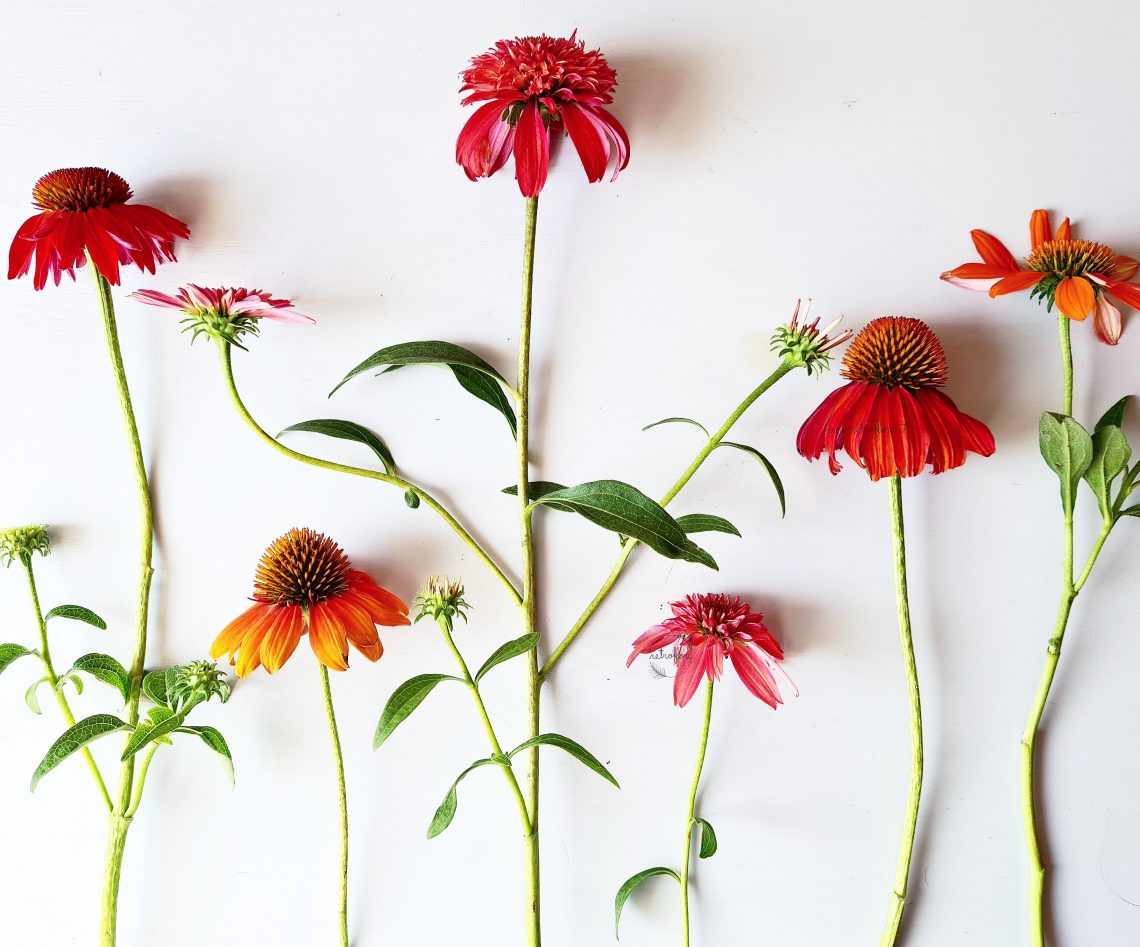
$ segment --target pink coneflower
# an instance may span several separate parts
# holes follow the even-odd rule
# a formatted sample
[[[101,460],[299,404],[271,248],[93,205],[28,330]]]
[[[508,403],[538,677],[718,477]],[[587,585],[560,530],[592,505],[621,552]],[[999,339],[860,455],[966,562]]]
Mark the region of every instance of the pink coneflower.
[[[258,320],[265,319],[297,324],[314,324],[315,320],[294,310],[291,300],[275,298],[263,291],[242,288],[204,287],[192,283],[178,289],[176,297],[152,289],[133,292],[130,297],[150,305],[173,309],[184,313],[185,331],[192,331],[194,339],[202,333],[234,343],[244,334],[258,334]]]
[[[487,52],[473,58],[470,67],[461,74],[461,92],[469,92],[463,103],[483,102],[466,123],[457,139],[456,158],[471,180],[490,176],[502,168],[513,151],[518,184],[524,196],[537,197],[547,180],[551,131],[565,131],[573,142],[590,182],[601,181],[611,160],[615,156],[613,179],[629,162],[629,138],[619,121],[603,107],[612,102],[617,75],[598,50],[587,51],[574,32],[568,39],[542,36],[501,40]]]
[[[90,258],[97,271],[112,285],[118,285],[120,264],[133,264],[153,274],[158,263],[175,260],[173,241],[190,237],[186,224],[152,207],[129,203],[133,193],[123,177],[101,168],[64,168],[43,176],[33,188],[33,204],[43,211],[26,220],[17,232],[10,249],[8,279],[16,279],[29,273],[35,258],[33,284],[36,291],[45,288],[49,275],[57,286],[64,272],[70,276]]]
[[[752,612],[750,605],[739,598],[725,594],[694,594],[671,604],[673,616],[642,634],[633,644],[633,650],[627,662],[627,668],[639,654],[650,654],[673,645],[677,671],[674,687],[674,701],[677,706],[685,706],[693,696],[703,675],[713,682],[721,678],[726,654],[748,690],[774,709],[782,702],[773,671],[792,684],[776,662],[783,660],[783,652],[778,642],[763,623],[763,615]]]

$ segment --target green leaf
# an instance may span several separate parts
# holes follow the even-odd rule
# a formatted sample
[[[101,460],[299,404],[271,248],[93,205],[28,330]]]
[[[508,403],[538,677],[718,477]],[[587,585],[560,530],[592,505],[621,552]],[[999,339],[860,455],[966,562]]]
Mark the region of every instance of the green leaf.
[[[712,826],[707,820],[697,818],[693,821],[701,827],[700,845],[698,854],[701,859],[705,859],[713,856],[716,852],[718,847],[716,834]]]
[[[509,387],[502,375],[481,357],[461,346],[448,342],[435,340],[405,343],[389,346],[378,350],[350,371],[332,391],[330,396],[351,379],[367,371],[421,364],[429,364],[465,367],[477,371],[502,384]]]
[[[46,682],[50,682],[50,678],[45,676],[31,684],[25,693],[25,703],[32,712],[38,715],[43,713],[37,694],[38,687]]]
[[[396,469],[394,459],[390,451],[381,439],[370,430],[354,422],[337,419],[317,419],[294,424],[282,430],[277,437],[290,432],[302,432],[317,433],[336,438],[357,442],[368,446],[376,455],[388,474],[394,474]]]
[[[515,657],[528,653],[536,647],[540,640],[540,634],[535,633],[526,635],[503,644],[486,660],[474,677],[475,682],[480,681],[487,673],[496,666]]]
[[[146,719],[140,720],[127,742],[120,760],[125,762],[150,743],[158,740],[183,726],[185,719],[184,715],[172,712],[169,708],[156,706],[149,711]]]
[[[59,678],[56,690],[62,695],[64,687],[67,683],[71,683],[75,688],[77,696],[81,696],[84,690],[84,684],[82,680],[78,675],[71,673],[67,673]]]
[[[1105,412],[1095,425],[1094,432],[1108,426],[1123,427],[1126,410],[1133,396],[1129,395],[1121,399]]]
[[[509,752],[508,756],[512,758],[518,754],[532,747],[543,745],[550,745],[561,749],[570,754],[592,770],[620,789],[620,784],[603,764],[594,756],[578,743],[562,735],[555,733],[547,733],[530,738]]]
[[[534,502],[554,492],[567,489],[564,484],[551,481],[530,481],[528,485],[528,498],[530,502]],[[555,503],[546,504],[552,509],[564,512],[577,512],[573,506]],[[516,484],[505,488],[501,492],[508,495],[518,496],[518,488]]]
[[[168,697],[165,670],[152,670],[145,674],[142,684],[142,692],[148,699],[157,704],[164,706],[168,704]]]
[[[128,724],[116,716],[109,714],[96,714],[80,721],[70,728],[56,740],[34,772],[30,787],[33,792],[40,780],[66,758],[102,736],[128,728]]]
[[[50,621],[53,617],[61,617],[81,621],[103,630],[107,628],[106,622],[90,609],[77,605],[62,605],[51,609],[44,616],[44,622]]]
[[[658,426],[671,423],[683,423],[695,426],[701,430],[707,437],[711,437],[709,431],[701,424],[693,419],[682,417],[670,417],[652,423],[642,428],[643,432],[647,431]]]
[[[495,408],[507,421],[512,437],[517,437],[517,420],[509,399],[499,381],[479,370],[462,365],[451,365],[451,369],[456,379],[463,388],[480,400]]]
[[[177,732],[190,733],[198,736],[206,746],[222,757],[226,767],[231,787],[235,784],[235,777],[232,756],[226,740],[218,730],[209,726],[184,726]]]
[[[714,558],[708,552],[691,540],[687,540],[681,554],[678,558],[703,565],[715,571],[719,571],[719,568]]]
[[[1137,504],[1122,510],[1119,515],[1123,516],[1140,517],[1140,504]]]
[[[414,711],[439,683],[445,680],[462,681],[458,678],[443,674],[423,674],[409,679],[396,688],[383,709],[374,737],[373,750],[378,749],[404,720]]]
[[[1127,439],[1120,427],[1112,425],[1103,425],[1096,428],[1092,436],[1092,460],[1083,476],[1097,498],[1102,514],[1109,518],[1112,501],[1110,494],[1112,482],[1126,466],[1131,456],[1132,451]]]
[[[404,494],[404,499],[405,503],[409,508],[414,509],[418,508],[420,505],[420,498],[414,489],[407,489]]]
[[[125,668],[114,658],[105,654],[93,653],[82,656],[75,661],[72,667],[72,671],[81,671],[89,674],[96,679],[117,689],[125,702],[130,698],[130,677]]]
[[[613,480],[600,480],[585,483],[546,494],[534,500],[534,504],[567,506],[597,525],[613,532],[639,540],[668,558],[677,559],[690,558],[689,542],[682,528],[661,506],[636,488],[624,482]]]
[[[687,514],[676,518],[676,522],[680,525],[686,534],[712,531],[726,533],[739,537],[741,533],[731,522],[719,516],[708,514]]]
[[[0,674],[10,665],[20,658],[35,653],[19,644],[11,643],[0,644]]]
[[[457,788],[459,783],[471,772],[477,768],[491,764],[502,765],[500,761],[490,758],[485,758],[476,761],[459,775],[451,786],[443,801],[437,809],[427,832],[427,839],[433,839],[443,832],[451,824],[457,809]]]
[[[766,470],[776,490],[780,504],[782,517],[786,515],[786,502],[784,486],[780,477],[775,467],[760,451],[746,444],[726,441],[722,441],[718,446],[736,449],[746,453],[755,458]]]
[[[672,877],[680,886],[681,880],[679,876],[674,870],[663,867],[655,867],[640,872],[627,879],[620,887],[615,897],[615,937],[620,938],[619,930],[622,911],[626,903],[635,890],[645,881],[654,876],[665,875]]]
[[[1087,431],[1071,417],[1050,412],[1043,414],[1040,423],[1040,448],[1043,458],[1059,477],[1063,509],[1071,513],[1075,504],[1075,492],[1081,478],[1092,462],[1093,454],[1093,442]]]

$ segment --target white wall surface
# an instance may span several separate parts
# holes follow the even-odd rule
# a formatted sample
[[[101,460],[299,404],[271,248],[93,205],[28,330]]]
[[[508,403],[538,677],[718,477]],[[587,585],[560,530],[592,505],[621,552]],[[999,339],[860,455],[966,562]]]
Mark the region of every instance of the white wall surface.
[[[717,423],[775,363],[766,340],[800,294],[856,327],[880,313],[920,315],[941,333],[951,360],[950,394],[996,431],[998,454],[906,485],[914,622],[927,711],[928,773],[906,933],[911,946],[1026,943],[1026,870],[1018,798],[1018,743],[1056,606],[1061,537],[1055,481],[1037,456],[1036,417],[1060,401],[1054,320],[1023,295],[993,301],[938,282],[938,272],[973,258],[968,229],[985,226],[1023,253],[1033,207],[1072,215],[1080,234],[1138,253],[1135,4],[990,3],[544,2],[68,2],[7,4],[0,42],[0,231],[15,233],[38,175],[59,166],[97,164],[122,172],[142,199],[188,220],[194,236],[153,279],[130,271],[117,295],[125,350],[156,490],[160,527],[151,664],[201,657],[221,625],[243,608],[262,547],[294,524],[326,530],[385,585],[409,598],[430,571],[463,575],[477,612],[459,641],[476,662],[518,630],[506,597],[429,510],[408,511],[397,491],[293,464],[257,443],[229,407],[210,346],[190,347],[172,315],[125,300],[130,289],[198,283],[264,287],[319,319],[316,329],[269,326],[235,370],[250,405],[268,429],[332,413],[380,431],[409,475],[437,489],[498,555],[514,556],[511,446],[501,419],[430,368],[355,382],[327,403],[331,383],[380,345],[426,337],[466,343],[510,373],[515,335],[522,204],[509,172],[473,185],[452,161],[462,110],[455,77],[468,58],[504,35],[578,30],[620,73],[614,109],[632,136],[632,163],[616,184],[587,185],[571,149],[563,149],[541,201],[536,302],[536,476],[568,482],[615,476],[659,495],[696,451],[695,432],[679,425],[639,434],[642,424],[675,413]],[[583,741],[615,770],[622,792],[557,753],[547,756],[543,789],[545,932],[550,947],[611,944],[613,890],[636,869],[677,862],[701,708],[673,709],[669,684],[624,663],[631,640],[684,592],[728,590],[752,599],[784,643],[802,697],[773,714],[730,679],[720,689],[700,810],[719,829],[721,853],[695,868],[696,944],[843,947],[876,942],[894,870],[907,776],[906,708],[892,597],[886,491],[851,466],[837,479],[794,454],[795,430],[839,378],[795,375],[762,400],[736,434],[770,454],[788,484],[786,521],[760,469],[745,456],[716,456],[675,507],[729,516],[746,535],[709,539],[720,574],[642,553],[546,690],[545,725]],[[200,715],[225,731],[237,757],[236,791],[197,745],[160,755],[126,856],[121,947],[324,945],[334,941],[335,789],[316,672],[306,648],[274,679],[259,673]],[[465,693],[438,691],[377,755],[369,743],[383,701],[408,676],[451,668],[437,632],[427,625],[387,633],[385,659],[336,678],[353,812],[352,917],[355,947],[519,944],[521,853],[512,801],[490,771],[465,781],[454,826],[430,844],[423,832],[452,777],[485,749]],[[95,301],[84,273],[77,284],[35,293],[27,280],[0,285],[1,524],[52,523],[56,550],[38,569],[45,602],[81,601],[107,617],[111,629],[58,628],[60,662],[89,650],[129,651],[137,515]],[[1041,744],[1056,945],[1118,947],[1140,941],[1140,842],[1135,558],[1140,536],[1125,522],[1077,607]],[[33,718],[20,699],[34,669],[17,664],[0,681],[1,926],[4,945],[93,945],[105,827],[83,767],[72,760],[28,795],[27,776],[61,727],[52,710]],[[608,571],[613,540],[582,520],[540,515],[543,629],[559,637]],[[1087,420],[1137,386],[1140,322],[1134,315],[1115,351],[1076,327],[1077,413]],[[661,881],[629,903],[623,945],[678,943],[676,891]],[[487,691],[505,740],[523,737],[521,665],[500,669]],[[0,573],[3,639],[34,637],[21,577]],[[353,444],[307,442],[337,460],[364,461]],[[92,684],[81,710],[112,709],[109,691]]]

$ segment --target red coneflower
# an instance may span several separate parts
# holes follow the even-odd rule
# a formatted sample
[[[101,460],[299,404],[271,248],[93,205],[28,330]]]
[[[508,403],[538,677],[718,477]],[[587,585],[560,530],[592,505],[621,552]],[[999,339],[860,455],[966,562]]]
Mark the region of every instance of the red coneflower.
[[[1082,321],[1094,313],[1094,330],[1098,338],[1107,344],[1116,345],[1122,332],[1122,317],[1119,309],[1109,300],[1110,296],[1131,308],[1140,308],[1140,286],[1129,282],[1140,268],[1139,261],[1117,253],[1102,243],[1073,239],[1069,217],[1053,232],[1048,211],[1036,209],[1030,219],[1031,250],[1023,269],[1000,240],[981,230],[971,230],[971,236],[983,262],[964,264],[942,274],[942,279],[964,288],[989,292],[991,297],[1030,289],[1031,296],[1045,300],[1050,310],[1054,304],[1071,320]]]
[[[133,193],[121,175],[96,167],[60,169],[43,176],[33,188],[33,204],[43,211],[26,220],[17,233],[10,248],[8,279],[16,279],[30,272],[35,257],[33,284],[36,291],[44,288],[50,275],[57,286],[64,272],[71,276],[89,258],[99,273],[112,285],[119,285],[119,265],[132,264],[153,274],[158,263],[175,260],[174,240],[189,238],[189,228],[182,222],[148,205],[128,203]]]
[[[764,624],[762,615],[751,611],[751,606],[740,599],[726,594],[695,594],[670,604],[674,616],[651,628],[635,640],[627,667],[641,654],[648,655],[667,647],[673,647],[677,671],[674,686],[674,701],[676,706],[684,707],[693,696],[703,676],[711,682],[721,679],[726,655],[748,690],[774,709],[782,701],[773,671],[790,681],[776,663],[784,658],[780,645]]]
[[[984,424],[959,410],[951,399],[937,389],[946,384],[947,360],[938,338],[921,320],[904,317],[881,317],[870,322],[852,341],[842,361],[841,375],[851,381],[830,394],[802,425],[797,438],[797,451],[811,461],[827,452],[831,472],[836,475],[841,468],[835,453],[841,448],[875,480],[897,474],[906,477],[916,476],[930,464],[935,474],[963,465],[968,450],[989,457],[995,450],[993,435]]]
[[[309,529],[292,529],[269,546],[259,562],[254,583],[253,605],[224,628],[211,647],[212,658],[228,654],[239,678],[244,677],[261,665],[271,674],[279,670],[293,653],[307,629],[313,652],[325,667],[339,671],[347,670],[348,642],[373,663],[384,653],[375,626],[409,625],[407,605],[360,570],[355,570],[340,546],[326,536]]]
[[[568,39],[542,35],[498,41],[489,51],[473,58],[470,67],[461,74],[461,92],[469,92],[462,104],[484,102],[464,125],[457,140],[456,159],[471,180],[490,176],[503,167],[512,152],[515,157],[516,177],[524,197],[538,197],[547,179],[551,130],[565,132],[573,142],[590,182],[601,181],[612,158],[616,158],[613,179],[629,162],[629,138],[619,121],[603,107],[612,102],[617,76],[599,50],[587,51],[574,32]]]
[[[244,335],[259,333],[258,320],[265,319],[297,324],[314,324],[316,320],[295,310],[290,300],[275,298],[263,291],[243,288],[205,287],[194,284],[188,284],[178,290],[176,296],[149,289],[135,291],[130,297],[149,305],[177,310],[184,314],[184,331],[191,331],[194,338],[203,333],[215,338],[235,343]]]

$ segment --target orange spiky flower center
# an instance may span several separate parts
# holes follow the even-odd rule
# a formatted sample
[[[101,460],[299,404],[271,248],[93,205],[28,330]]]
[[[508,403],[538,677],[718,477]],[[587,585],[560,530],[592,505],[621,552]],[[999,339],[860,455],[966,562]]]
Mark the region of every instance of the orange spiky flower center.
[[[888,389],[900,386],[912,389],[942,386],[947,379],[947,360],[941,344],[931,329],[920,319],[888,316],[874,319],[855,336],[844,355],[840,375],[853,381],[874,384]]]
[[[326,536],[306,528],[295,528],[273,542],[267,549],[260,560],[254,582],[254,600],[271,604],[301,606],[305,607],[344,593],[348,584],[347,577],[352,568],[351,562],[338,544]]]
[[[1031,252],[1026,261],[1029,270],[1055,274],[1061,277],[1074,277],[1089,273],[1098,275],[1111,273],[1117,256],[1107,245],[1085,240],[1059,239],[1044,242]]]
[[[101,168],[87,167],[60,169],[44,175],[33,187],[33,205],[43,210],[80,212],[125,203],[132,198],[131,188],[121,176]]]

